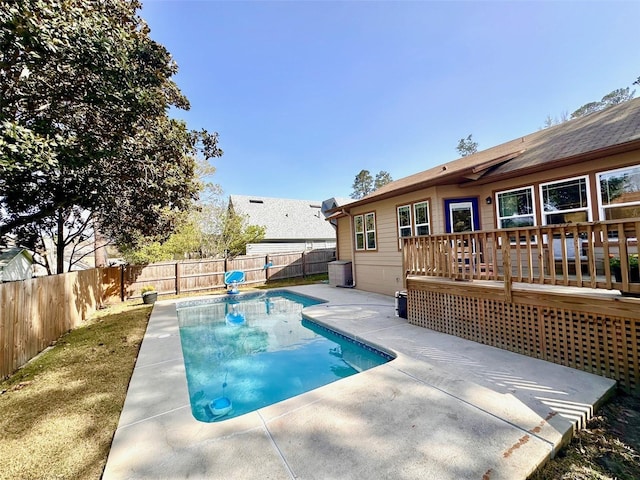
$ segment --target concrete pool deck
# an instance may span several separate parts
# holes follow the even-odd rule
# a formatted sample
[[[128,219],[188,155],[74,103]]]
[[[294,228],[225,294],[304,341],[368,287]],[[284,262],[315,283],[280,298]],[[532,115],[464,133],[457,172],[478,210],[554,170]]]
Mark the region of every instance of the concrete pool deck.
[[[154,309],[142,344],[104,472],[103,479],[364,479],[524,479],[549,457],[593,414],[593,410],[615,385],[613,380],[414,326],[395,316],[393,297],[321,285],[310,285],[285,289],[329,301],[303,310],[304,316],[357,339],[395,353],[397,358],[386,364],[248,414],[217,423],[199,423],[191,414],[174,301],[157,302]]]

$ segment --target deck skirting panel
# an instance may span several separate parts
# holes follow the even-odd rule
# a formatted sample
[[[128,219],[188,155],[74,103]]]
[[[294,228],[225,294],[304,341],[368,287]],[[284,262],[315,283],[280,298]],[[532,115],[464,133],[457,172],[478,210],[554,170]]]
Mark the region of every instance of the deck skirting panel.
[[[635,395],[640,395],[640,299],[608,295],[586,295],[573,291],[530,290],[521,286],[513,290],[511,303],[505,300],[504,287],[497,282],[457,282],[448,280],[413,278],[407,278],[407,305],[408,321],[412,324],[603,376],[617,380],[621,388]]]

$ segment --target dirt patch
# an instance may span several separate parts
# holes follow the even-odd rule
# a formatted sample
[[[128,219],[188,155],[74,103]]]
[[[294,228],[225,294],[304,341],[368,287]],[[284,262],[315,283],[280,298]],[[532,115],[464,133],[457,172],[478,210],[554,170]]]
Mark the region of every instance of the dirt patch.
[[[571,443],[541,469],[532,476],[529,480],[640,480],[640,398],[622,393],[618,393],[596,413],[585,429],[577,433]]]

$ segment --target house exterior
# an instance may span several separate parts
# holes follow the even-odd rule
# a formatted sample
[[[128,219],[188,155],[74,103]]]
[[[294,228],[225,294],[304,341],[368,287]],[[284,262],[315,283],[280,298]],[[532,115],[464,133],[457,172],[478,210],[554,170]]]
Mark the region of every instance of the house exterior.
[[[0,253],[0,282],[16,281],[29,279],[33,277],[33,257],[29,251],[20,247],[10,247]]]
[[[317,201],[236,195],[231,195],[229,201],[229,208],[238,214],[246,216],[249,224],[266,227],[265,237],[261,242],[247,245],[246,255],[313,250],[317,249],[336,248],[336,235],[335,228],[331,223],[326,221],[322,201]]]
[[[390,295],[406,289],[406,312],[408,323],[615,379],[626,391],[640,396],[640,280],[638,272],[638,238],[640,234],[640,99],[636,99],[511,141],[388,184],[368,196],[332,210],[330,219],[337,223],[337,260],[352,261],[354,288]]]
[[[635,99],[602,111],[524,136],[488,149],[392,182],[363,198],[332,210],[331,218],[337,224],[337,259],[352,262],[355,287],[360,289],[390,295],[406,287],[406,268],[403,250],[403,238],[466,232],[493,231],[498,235],[502,229],[634,219],[640,222],[640,99]],[[594,259],[597,273],[603,273],[605,258]],[[511,233],[510,244],[522,244],[523,236],[518,243]],[[545,235],[539,244],[549,241]]]

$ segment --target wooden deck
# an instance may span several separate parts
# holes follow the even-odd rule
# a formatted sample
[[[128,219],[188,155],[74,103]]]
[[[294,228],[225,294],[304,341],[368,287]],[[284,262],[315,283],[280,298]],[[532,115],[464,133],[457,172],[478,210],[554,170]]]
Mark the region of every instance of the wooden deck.
[[[640,235],[640,219],[527,227],[403,238],[403,261],[409,321],[417,325],[614,379],[627,391],[640,395],[640,280],[638,272],[638,239]]]
[[[403,267],[407,275],[426,276],[457,279],[502,281],[508,298],[513,282],[611,290],[640,295],[640,280],[638,276],[638,238],[640,234],[640,220],[596,222],[477,231],[453,234],[441,234],[403,238]]]

